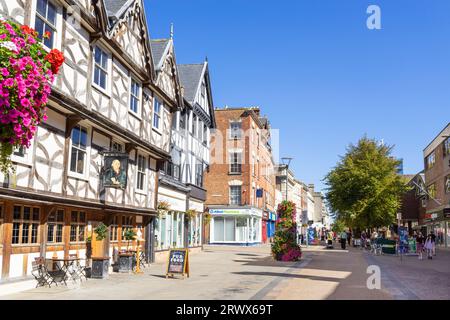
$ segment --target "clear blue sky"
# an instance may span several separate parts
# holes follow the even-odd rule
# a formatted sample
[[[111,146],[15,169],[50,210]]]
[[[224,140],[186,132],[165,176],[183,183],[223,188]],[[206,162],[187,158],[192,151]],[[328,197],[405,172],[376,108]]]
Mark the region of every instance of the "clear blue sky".
[[[423,169],[423,150],[450,120],[450,0],[280,0],[276,1],[246,0],[145,0],[151,38],[168,38],[171,21],[175,27],[175,45],[178,64],[202,62],[206,55],[210,63],[215,106],[259,106],[270,119],[272,127],[281,129],[281,156],[293,156],[292,167],[297,176],[306,183],[315,183],[320,190],[324,185],[321,180],[345,152],[346,146],[366,134],[370,137],[384,140],[388,144],[395,145],[394,155],[404,159],[405,173],[415,173]],[[367,30],[367,8],[371,3],[381,7],[382,30]]]

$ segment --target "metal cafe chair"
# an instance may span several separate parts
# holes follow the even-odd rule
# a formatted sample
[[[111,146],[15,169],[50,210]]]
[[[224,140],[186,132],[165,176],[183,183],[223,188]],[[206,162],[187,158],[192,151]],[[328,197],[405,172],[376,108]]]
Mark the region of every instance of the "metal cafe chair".
[[[50,288],[51,286],[52,281],[53,282],[49,274],[47,273],[45,268],[43,264],[41,264],[37,261],[33,261],[32,264],[32,269],[31,273],[34,277],[38,283],[37,282],[36,288],[40,287],[44,287],[48,285]]]

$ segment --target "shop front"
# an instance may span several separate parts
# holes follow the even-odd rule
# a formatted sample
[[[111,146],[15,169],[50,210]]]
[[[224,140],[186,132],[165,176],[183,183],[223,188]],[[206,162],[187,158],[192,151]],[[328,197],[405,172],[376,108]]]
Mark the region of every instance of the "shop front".
[[[247,245],[251,245],[260,244],[262,241],[262,222],[263,214],[262,210],[251,207],[246,208],[238,208],[234,209],[222,208],[210,208],[209,213],[213,216],[210,225],[210,244],[224,244]]]
[[[424,221],[426,229],[426,233],[429,234],[433,232],[436,237],[436,247],[450,247],[450,208],[445,208],[442,210],[426,214]]]
[[[276,224],[276,214],[271,212],[269,214],[269,219],[267,225],[267,236],[270,242],[271,241],[272,241],[275,235],[276,228],[275,230]]]

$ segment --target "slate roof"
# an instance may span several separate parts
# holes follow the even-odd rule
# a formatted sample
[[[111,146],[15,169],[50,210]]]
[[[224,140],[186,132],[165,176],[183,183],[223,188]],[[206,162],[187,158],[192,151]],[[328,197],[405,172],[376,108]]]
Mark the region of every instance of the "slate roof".
[[[162,61],[165,52],[170,40],[168,39],[154,39],[156,40],[151,40],[150,44],[154,63],[156,69],[161,63],[161,59]]]
[[[105,6],[108,16],[109,17],[117,16],[123,7],[129,2],[133,2],[135,1],[123,0],[104,0]]]
[[[187,101],[192,104],[194,102],[196,93],[200,83],[204,66],[204,64],[184,64],[182,65],[178,65],[178,72],[181,85],[184,87],[184,96]]]

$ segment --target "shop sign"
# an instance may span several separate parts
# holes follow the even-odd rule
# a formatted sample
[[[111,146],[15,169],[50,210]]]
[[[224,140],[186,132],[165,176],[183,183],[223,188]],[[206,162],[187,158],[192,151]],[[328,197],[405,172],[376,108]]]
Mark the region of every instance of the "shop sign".
[[[240,214],[244,213],[243,210],[235,210],[217,209],[210,209],[209,212],[211,214]]]
[[[129,155],[125,153],[110,152],[106,152],[104,155],[104,166],[102,170],[102,179],[104,188],[114,188],[125,189],[127,185],[127,179],[128,165]]]
[[[268,220],[269,218],[269,213],[267,212],[263,212],[263,219]]]
[[[166,277],[172,276],[172,277],[176,274],[181,274],[181,275],[189,277],[189,249],[171,249],[169,253],[168,264],[167,270]]]
[[[257,189],[256,192],[256,197],[259,198],[263,198],[263,191],[265,190],[261,189]]]
[[[448,218],[450,217],[450,208],[445,208],[444,211],[444,215],[447,219]]]

